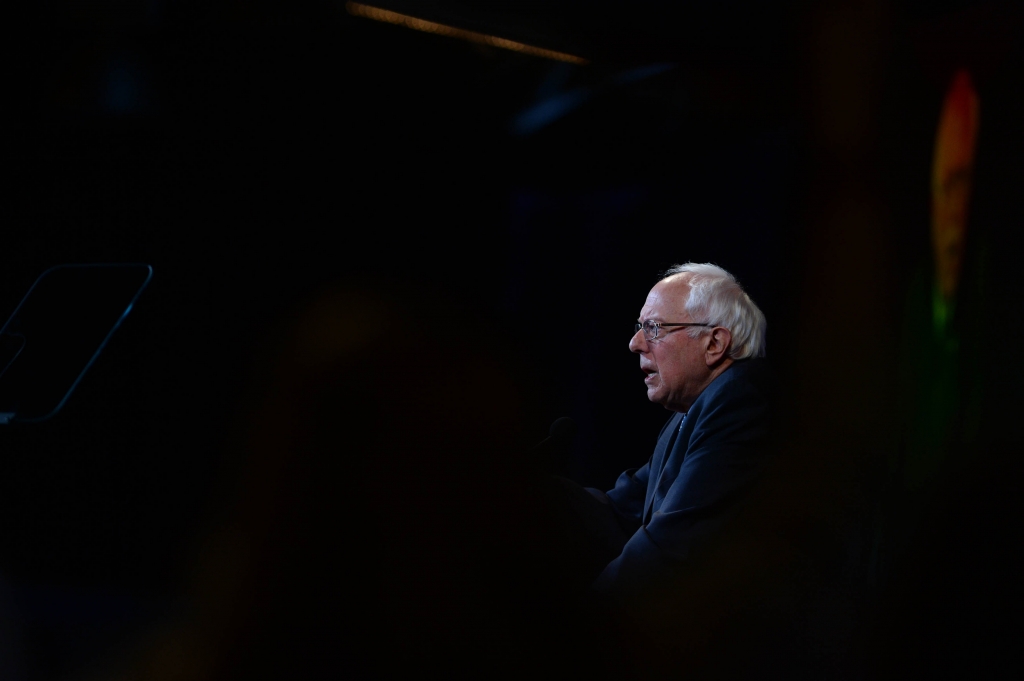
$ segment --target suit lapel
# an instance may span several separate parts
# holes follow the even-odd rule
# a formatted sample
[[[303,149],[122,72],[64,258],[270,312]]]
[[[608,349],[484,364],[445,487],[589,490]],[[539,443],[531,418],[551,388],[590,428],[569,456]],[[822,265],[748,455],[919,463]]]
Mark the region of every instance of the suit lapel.
[[[645,525],[649,520],[657,490],[666,461],[677,440],[684,414],[677,413],[670,420],[658,441],[652,459],[645,499],[643,521]]]

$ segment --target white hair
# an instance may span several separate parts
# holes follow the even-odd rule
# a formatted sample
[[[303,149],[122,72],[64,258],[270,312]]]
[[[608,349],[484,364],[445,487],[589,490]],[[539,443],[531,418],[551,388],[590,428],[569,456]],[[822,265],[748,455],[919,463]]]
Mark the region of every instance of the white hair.
[[[690,263],[675,265],[665,272],[664,279],[676,275],[688,275],[689,294],[685,309],[693,320],[728,329],[733,337],[728,357],[737,360],[765,356],[766,317],[741,287],[734,276],[722,268],[710,263]],[[694,338],[710,331],[710,327],[691,327],[685,330]]]

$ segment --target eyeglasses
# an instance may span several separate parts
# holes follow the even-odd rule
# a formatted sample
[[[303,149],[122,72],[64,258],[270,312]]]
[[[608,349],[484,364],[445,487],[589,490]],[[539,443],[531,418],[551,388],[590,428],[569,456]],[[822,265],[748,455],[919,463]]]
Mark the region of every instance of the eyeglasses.
[[[708,323],[666,323],[649,320],[642,322],[637,321],[634,325],[634,335],[642,329],[646,340],[650,341],[658,338],[661,327],[707,327],[712,325]]]

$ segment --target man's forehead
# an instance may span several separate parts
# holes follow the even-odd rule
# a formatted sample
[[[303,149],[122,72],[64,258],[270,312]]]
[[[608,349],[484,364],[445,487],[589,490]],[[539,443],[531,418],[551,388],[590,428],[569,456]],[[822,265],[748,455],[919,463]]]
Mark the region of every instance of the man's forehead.
[[[689,289],[688,282],[689,277],[688,273],[674,275],[659,282],[653,287],[648,295],[643,311],[647,318],[669,314],[680,314],[684,311]]]
[[[662,297],[668,299],[685,301],[688,296],[689,288],[689,281],[691,274],[687,272],[670,276],[660,281],[652,288],[651,293],[657,292]]]

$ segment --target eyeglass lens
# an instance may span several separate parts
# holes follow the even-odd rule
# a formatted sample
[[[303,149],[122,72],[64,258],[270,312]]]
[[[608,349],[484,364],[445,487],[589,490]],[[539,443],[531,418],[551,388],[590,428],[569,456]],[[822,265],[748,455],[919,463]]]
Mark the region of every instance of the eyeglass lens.
[[[642,329],[646,340],[652,340],[656,338],[658,334],[658,327],[656,323],[650,320],[649,320],[642,323],[638,322],[634,324],[634,334]]]

